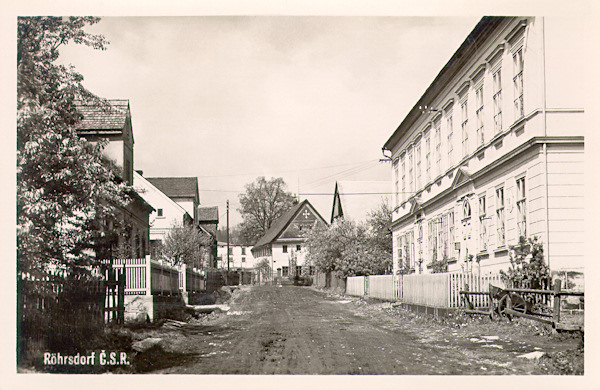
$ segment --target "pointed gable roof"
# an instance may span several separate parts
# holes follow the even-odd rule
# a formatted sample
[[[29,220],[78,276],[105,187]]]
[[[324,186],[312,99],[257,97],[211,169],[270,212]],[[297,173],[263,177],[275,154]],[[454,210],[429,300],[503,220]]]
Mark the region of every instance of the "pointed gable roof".
[[[305,200],[293,206],[278,219],[273,224],[262,237],[258,240],[253,249],[272,243],[279,237],[305,206],[310,208],[314,213],[316,215],[317,219],[326,224],[325,220],[321,216],[308,200]]]
[[[356,221],[364,221],[367,217],[369,212],[377,208],[384,201],[390,201],[391,195],[391,182],[385,181],[338,181],[336,184],[332,209],[331,223],[336,217],[343,217],[347,219],[352,219]]]
[[[163,200],[165,202],[169,203],[173,207],[180,211],[182,215],[187,215],[187,219],[188,218],[192,219],[188,212],[184,209],[177,203],[170,198],[170,197],[155,186],[146,178],[138,172],[134,170],[134,189],[140,190],[141,194],[140,197],[145,199],[144,196],[148,190],[154,190]],[[158,208],[161,205],[154,205]],[[155,210],[154,206],[150,205]]]
[[[452,183],[451,188],[455,188],[466,182],[470,181],[471,180],[471,176],[467,169],[463,167],[459,167],[456,172]]]
[[[214,223],[218,223],[219,219],[218,211],[218,207],[217,206],[211,207],[205,207],[199,206],[197,209],[197,213],[198,217],[197,218],[199,223],[205,222]]]
[[[130,115],[130,111],[129,100],[125,99],[108,99],[105,104],[99,103],[89,104],[81,102],[76,104],[77,111],[84,116],[77,126],[77,130],[83,134],[90,133],[117,134],[122,132]]]
[[[197,177],[155,177],[153,178],[147,178],[148,181],[168,196],[172,198],[193,198],[199,202],[198,180]]]

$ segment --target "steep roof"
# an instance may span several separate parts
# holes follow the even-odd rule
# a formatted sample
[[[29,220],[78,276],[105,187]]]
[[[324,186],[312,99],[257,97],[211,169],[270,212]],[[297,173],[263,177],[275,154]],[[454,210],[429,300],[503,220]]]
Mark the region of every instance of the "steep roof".
[[[152,178],[145,178],[161,191],[171,198],[193,198],[199,201],[198,182],[197,177],[156,177]]]
[[[77,127],[78,131],[84,132],[89,131],[95,131],[108,132],[121,131],[125,126],[127,119],[130,115],[129,100],[125,99],[109,99],[107,105],[99,104],[76,103],[76,108],[83,116],[83,118]]]
[[[274,223],[267,231],[257,242],[253,247],[256,248],[263,246],[272,242],[276,240],[279,235],[288,225],[294,218],[302,208],[306,205],[312,209],[318,217],[324,222],[324,220],[314,207],[307,201],[309,200],[305,200],[293,206],[278,219]]]
[[[365,221],[369,212],[379,207],[382,202],[391,200],[392,183],[389,181],[338,181],[334,193],[334,199],[332,209],[332,222],[336,214],[336,203],[339,199],[338,207],[341,207],[341,212],[344,218],[356,221]]]
[[[215,207],[197,207],[198,222],[217,222],[218,224],[219,217],[218,210],[218,206],[213,206]]]

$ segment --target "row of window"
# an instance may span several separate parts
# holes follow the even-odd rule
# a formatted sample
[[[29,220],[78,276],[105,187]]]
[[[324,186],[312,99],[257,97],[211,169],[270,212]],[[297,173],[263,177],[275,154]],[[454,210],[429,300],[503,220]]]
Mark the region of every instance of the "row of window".
[[[427,124],[421,135],[417,135],[415,139],[393,162],[396,207],[422,188],[426,184],[432,181],[471,153],[503,130],[503,90],[502,67],[501,59],[497,59],[494,65],[490,69],[492,83],[490,96],[493,103],[491,123],[493,123],[494,131],[490,131],[485,127],[486,119],[485,100],[487,96],[484,84],[484,71],[479,72],[473,79],[473,89],[475,93],[475,136],[473,141],[469,110],[471,105],[469,101],[470,81],[457,91],[460,114],[460,123],[462,154],[457,160],[454,148],[456,141],[454,132],[453,115],[454,99],[450,100],[442,110],[434,110],[438,112],[431,123]],[[512,51],[513,68],[512,73],[514,116],[515,121],[524,116],[523,95],[523,51],[522,46]],[[445,155],[443,151],[442,138],[447,145]],[[446,126],[441,126],[443,120]],[[424,160],[424,169],[421,165]],[[445,137],[441,136],[445,131]]]
[[[449,211],[427,220],[427,259],[431,261],[449,260],[455,258],[455,218],[454,211]],[[415,263],[421,264],[424,259],[424,228],[425,222],[419,218],[416,223],[416,241],[413,229],[397,237],[396,242],[398,269],[409,268],[414,269]],[[496,247],[502,247],[506,246],[506,229],[505,196],[504,185],[495,189],[495,211]],[[527,237],[526,181],[524,177],[519,177],[516,181],[516,197],[515,202],[517,213],[516,223],[518,236]],[[487,201],[486,194],[478,195],[478,251],[483,252],[488,251],[489,243],[488,221],[493,217],[487,215]],[[465,199],[462,204],[462,217],[461,221],[464,226],[470,225],[472,215],[470,199]],[[465,240],[472,238],[464,236]]]
[[[288,245],[283,245],[282,248],[283,253],[288,253]],[[296,251],[301,251],[301,245],[296,245]]]

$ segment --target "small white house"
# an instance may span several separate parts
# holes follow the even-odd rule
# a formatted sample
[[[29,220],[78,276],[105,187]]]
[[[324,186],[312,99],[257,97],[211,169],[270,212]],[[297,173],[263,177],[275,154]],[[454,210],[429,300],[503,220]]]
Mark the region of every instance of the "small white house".
[[[181,225],[192,222],[192,218],[188,212],[180,205],[155,186],[135,170],[133,177],[134,181],[134,187],[141,197],[155,209],[150,216],[150,236],[151,250],[153,251],[152,256],[156,257],[154,251],[158,243],[163,241],[165,237],[175,224]]]

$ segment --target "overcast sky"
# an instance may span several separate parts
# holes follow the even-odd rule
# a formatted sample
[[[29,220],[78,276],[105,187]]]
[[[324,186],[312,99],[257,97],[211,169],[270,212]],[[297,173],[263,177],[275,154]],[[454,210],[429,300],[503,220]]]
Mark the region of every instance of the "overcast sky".
[[[333,193],[335,180],[389,180],[391,190],[391,167],[379,162],[382,146],[478,21],[479,17],[392,17],[209,16],[205,17],[107,17],[87,31],[103,34],[110,42],[106,52],[72,44],[61,49],[61,60],[72,65],[85,76],[84,86],[101,97],[130,99],[135,144],[134,169],[143,170],[145,177],[168,176],[198,176],[201,205],[220,207],[221,226],[225,226],[225,203],[230,199],[230,226],[242,221],[237,211],[239,193],[258,176],[283,177],[291,191],[310,201],[327,220],[331,216],[332,195],[302,195],[312,193]]]

